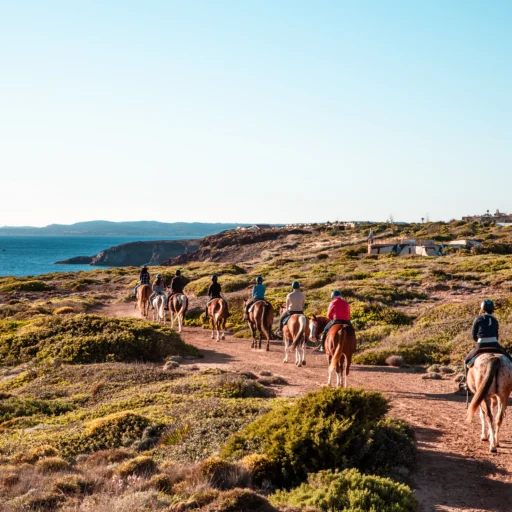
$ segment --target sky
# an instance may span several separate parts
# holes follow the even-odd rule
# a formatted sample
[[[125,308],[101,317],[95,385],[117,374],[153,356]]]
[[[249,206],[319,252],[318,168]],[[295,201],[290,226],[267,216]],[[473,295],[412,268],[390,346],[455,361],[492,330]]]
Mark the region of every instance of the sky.
[[[278,223],[347,220],[385,220],[392,216],[396,221],[445,220],[497,209],[512,213],[512,2],[505,0],[403,0],[189,0],[185,1],[75,0],[0,0],[0,225],[42,225],[101,219],[115,221],[134,220]]]

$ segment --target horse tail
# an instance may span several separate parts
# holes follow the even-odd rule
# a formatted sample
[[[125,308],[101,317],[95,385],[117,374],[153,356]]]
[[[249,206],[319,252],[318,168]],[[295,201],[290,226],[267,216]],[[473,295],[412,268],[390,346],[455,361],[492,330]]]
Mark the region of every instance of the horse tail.
[[[486,372],[482,381],[474,396],[467,413],[466,421],[470,422],[481,403],[487,395],[496,376],[496,379],[500,363],[500,359],[498,357],[494,357],[489,360],[486,368]]]
[[[263,333],[268,340],[270,340],[271,333],[270,332],[271,326],[269,326],[269,315],[271,311],[272,306],[268,303],[264,303],[262,315],[261,320],[261,329]]]
[[[185,294],[181,294],[182,299],[181,312],[183,319],[184,319],[188,310],[188,298]]]
[[[336,371],[336,368],[341,359],[344,354],[344,344],[346,336],[345,329],[341,329],[334,335],[336,340],[336,338],[339,333],[341,338],[336,345],[335,350],[330,364],[329,371]]]
[[[300,315],[298,321],[299,321],[300,329],[298,333],[294,339],[292,345],[292,349],[295,349],[303,336],[305,332],[307,325],[307,319],[305,315]]]

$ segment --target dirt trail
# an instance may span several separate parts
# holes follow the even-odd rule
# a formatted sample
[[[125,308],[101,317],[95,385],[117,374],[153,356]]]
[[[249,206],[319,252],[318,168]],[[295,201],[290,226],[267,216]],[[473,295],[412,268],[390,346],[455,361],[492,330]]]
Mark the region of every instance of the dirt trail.
[[[488,443],[479,441],[480,423],[476,417],[471,425],[465,424],[465,397],[454,393],[456,386],[452,380],[424,380],[421,373],[410,369],[398,369],[386,367],[353,366],[349,378],[349,386],[359,386],[380,391],[391,399],[392,407],[391,415],[408,421],[415,427],[419,448],[419,466],[415,476],[415,489],[423,512],[444,511],[463,511],[478,512],[485,511],[512,512],[512,419],[506,420],[502,432],[502,446],[497,454],[489,454]],[[266,370],[285,378],[288,384],[277,389],[281,396],[298,396],[325,384],[327,376],[326,357],[310,348],[307,352],[305,368],[297,369],[293,363],[283,364],[283,348],[280,342],[271,342],[271,352],[252,350],[248,341],[227,336],[225,341],[217,342],[210,339],[209,331],[185,327],[182,334],[184,340],[200,349],[204,357],[197,365],[203,367],[215,367],[257,373]],[[99,313],[112,316],[140,316],[131,304],[114,304],[101,309]]]

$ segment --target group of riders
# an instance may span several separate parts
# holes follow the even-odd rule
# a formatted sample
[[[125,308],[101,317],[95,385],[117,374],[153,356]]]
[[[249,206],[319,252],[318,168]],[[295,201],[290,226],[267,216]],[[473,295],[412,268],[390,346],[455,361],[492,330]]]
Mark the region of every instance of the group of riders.
[[[495,307],[493,301],[487,299],[482,302],[480,314],[473,323],[472,336],[476,344],[465,359],[465,369],[482,353],[490,352],[504,354],[512,361],[511,357],[499,342],[499,323],[494,315]],[[331,301],[328,307],[327,316],[329,321],[325,327],[318,350],[323,351],[325,347],[325,341],[330,328],[338,324],[351,325],[350,318],[350,304],[343,299],[342,293],[338,290],[334,290],[331,295]],[[299,282],[295,281],[292,285],[292,291],[287,295],[285,311],[281,316],[279,322],[279,330],[276,334],[281,337],[284,325],[291,315],[304,313],[306,299]],[[170,295],[166,295],[166,284],[162,275],[158,273],[152,285],[152,294],[149,299],[151,307],[154,298],[159,294],[163,295],[166,299],[166,308],[169,301],[174,295],[184,293],[185,281],[180,270],[176,270],[175,274],[170,283]],[[258,276],[255,285],[252,289],[251,299],[246,303],[244,314],[244,320],[248,321],[251,308],[257,301],[265,301],[266,288],[263,282],[263,276]],[[221,292],[222,288],[218,280],[218,276],[213,273],[207,294],[209,298],[205,311],[204,318],[208,320],[208,308],[212,300],[222,298]],[[150,275],[147,266],[143,266],[139,275],[139,284],[135,287],[134,296],[136,296],[139,285],[150,284]]]

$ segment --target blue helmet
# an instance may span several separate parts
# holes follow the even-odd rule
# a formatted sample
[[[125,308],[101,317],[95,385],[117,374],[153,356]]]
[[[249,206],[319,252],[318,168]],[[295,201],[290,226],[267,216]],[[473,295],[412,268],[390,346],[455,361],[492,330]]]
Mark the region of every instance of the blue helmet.
[[[299,289],[300,287],[300,283],[297,281],[296,281],[292,283],[292,288],[295,289]]]
[[[156,278],[159,279],[163,278],[162,274],[157,274]]]
[[[342,293],[338,290],[334,290],[331,295],[331,299],[334,299],[336,297],[342,297]]]
[[[213,274],[211,278],[213,282],[214,281],[217,281],[218,279],[218,278],[217,274]]]
[[[258,276],[256,281],[257,283],[258,284],[264,283],[263,282],[263,278],[262,276]]]
[[[493,313],[495,309],[495,306],[492,300],[486,299],[481,304],[481,310],[488,313]]]

